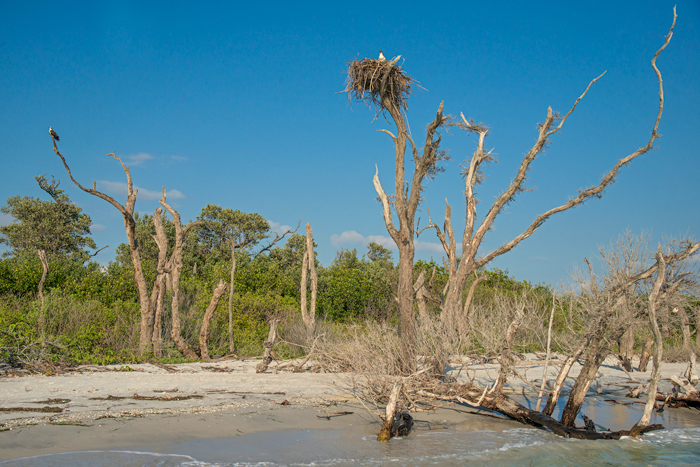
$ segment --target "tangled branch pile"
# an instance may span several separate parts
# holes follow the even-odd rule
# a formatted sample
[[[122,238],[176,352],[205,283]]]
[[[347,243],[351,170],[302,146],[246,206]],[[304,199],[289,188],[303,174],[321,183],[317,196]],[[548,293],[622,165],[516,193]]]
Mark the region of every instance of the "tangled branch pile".
[[[366,58],[359,60],[348,62],[346,88],[344,92],[348,93],[351,100],[369,105],[373,105],[379,109],[386,109],[389,103],[399,109],[407,110],[407,100],[411,91],[411,79],[397,63],[399,56],[389,61]]]

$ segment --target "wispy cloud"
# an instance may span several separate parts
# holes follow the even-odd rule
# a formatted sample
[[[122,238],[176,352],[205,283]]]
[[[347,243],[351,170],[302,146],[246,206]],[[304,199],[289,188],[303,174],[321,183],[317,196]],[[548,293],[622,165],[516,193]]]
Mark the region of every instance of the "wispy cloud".
[[[102,180],[97,181],[99,188],[110,194],[120,196],[127,196],[128,192],[126,183],[122,182],[114,182]],[[138,190],[137,199],[146,200],[157,200],[161,199],[161,192],[148,190],[137,186],[133,187]],[[166,197],[169,199],[184,199],[185,195],[178,190],[174,189],[172,190],[166,190]]]
[[[14,217],[9,214],[0,213],[0,226],[3,226],[11,224],[14,220]]]
[[[135,155],[131,155],[126,157],[129,165],[134,166],[139,166],[143,165],[146,161],[154,159],[154,157],[146,153],[139,153]]]
[[[171,161],[179,162],[183,162],[187,160],[189,158],[182,156],[170,156]]]
[[[373,235],[365,236],[353,230],[340,233],[331,235],[331,244],[336,247],[343,246],[366,245],[370,242],[374,242],[393,250],[399,250],[391,237],[380,235]],[[415,240],[414,245],[417,252],[426,252],[437,255],[445,253],[440,243],[424,242],[419,240]],[[461,244],[457,244],[457,252],[461,251]]]
[[[101,224],[92,224],[90,227],[91,232],[94,233],[105,231],[107,230],[107,227]]]

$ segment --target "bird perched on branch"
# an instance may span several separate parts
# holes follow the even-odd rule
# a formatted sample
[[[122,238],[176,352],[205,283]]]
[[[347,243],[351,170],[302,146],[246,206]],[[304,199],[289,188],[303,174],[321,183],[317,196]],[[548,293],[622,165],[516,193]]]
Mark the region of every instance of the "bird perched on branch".
[[[49,133],[53,139],[57,140],[55,141],[60,141],[59,137],[56,132],[51,128],[53,127],[49,127]]]
[[[378,60],[381,61],[386,61],[386,59],[381,50],[379,52],[379,56]]]

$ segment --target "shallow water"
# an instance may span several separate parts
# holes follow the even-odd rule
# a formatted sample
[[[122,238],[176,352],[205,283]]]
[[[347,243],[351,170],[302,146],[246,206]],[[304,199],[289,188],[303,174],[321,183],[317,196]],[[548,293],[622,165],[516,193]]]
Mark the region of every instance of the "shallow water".
[[[122,466],[126,467],[157,466],[167,467],[192,466],[332,466],[339,467],[355,465],[368,466],[390,465],[403,466],[434,466],[482,465],[497,466],[528,465],[546,466],[607,465],[697,465],[700,461],[700,428],[689,428],[660,431],[647,434],[643,440],[595,441],[567,440],[537,429],[517,428],[501,431],[475,431],[454,429],[415,434],[404,439],[398,438],[386,443],[377,442],[373,436],[347,437],[344,430],[312,430],[266,433],[226,439],[186,442],[193,455],[167,454],[127,451],[86,451],[33,457],[0,462],[1,467],[43,467]]]
[[[590,441],[564,439],[546,431],[517,425],[512,422],[484,417],[468,416],[464,423],[450,427],[428,425],[417,420],[416,428],[410,436],[385,442],[376,442],[375,426],[350,429],[292,430],[249,434],[228,438],[193,440],[158,448],[140,447],[122,451],[86,451],[31,457],[0,462],[0,467],[56,467],[118,466],[131,467],[222,466],[320,466],[436,466],[488,465],[493,466],[534,465],[540,466],[617,465],[653,466],[700,465],[700,435],[695,410],[670,409],[653,415],[651,423],[660,423],[671,429],[647,433],[642,440]],[[641,416],[641,404],[627,406],[605,402],[603,397],[595,397],[588,400],[581,411],[595,419],[598,427],[616,430],[631,427]],[[533,401],[521,400],[528,406]]]

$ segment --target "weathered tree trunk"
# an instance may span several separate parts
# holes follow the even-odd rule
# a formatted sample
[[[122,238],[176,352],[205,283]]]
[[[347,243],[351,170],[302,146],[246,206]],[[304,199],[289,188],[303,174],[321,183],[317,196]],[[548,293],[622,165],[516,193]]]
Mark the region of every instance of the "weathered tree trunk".
[[[539,392],[536,406],[535,411],[539,411],[540,409],[542,398],[544,394],[544,388],[546,384],[547,379],[547,375],[550,357],[552,329],[554,315],[556,303],[553,299],[552,309],[549,318],[548,329],[546,351],[546,355],[545,362],[543,370],[542,381]]]
[[[171,336],[181,354],[188,359],[198,359],[197,355],[188,345],[182,336],[179,307],[179,283],[182,272],[183,265],[182,260],[182,251],[184,244],[184,238],[191,227],[201,224],[201,222],[191,222],[183,229],[181,222],[179,213],[172,208],[166,201],[166,194],[165,187],[163,187],[161,200],[159,202],[173,217],[173,225],[175,229],[175,245],[169,262],[168,267],[172,281],[172,301],[171,305],[172,325]]]
[[[698,383],[697,362],[697,357],[694,349],[691,343],[691,339],[690,320],[685,308],[681,306],[678,312],[682,322],[682,334],[683,350],[688,354],[688,367],[683,376],[690,381],[694,385]]]
[[[651,356],[652,347],[654,344],[654,340],[653,335],[649,335],[646,339],[641,353],[640,360],[638,367],[638,372],[646,372],[649,360]]]
[[[162,221],[162,208],[158,207],[155,212],[153,218],[156,235],[152,236],[158,247],[158,252],[157,275],[151,295],[151,309],[154,310],[154,322],[152,338],[154,356],[160,359],[161,353],[161,335],[162,325],[161,321],[162,317],[165,289],[166,276],[170,271],[166,264],[167,259],[168,241],[167,236]]]
[[[377,437],[377,441],[388,441],[392,435],[392,430],[395,420],[395,416],[399,398],[402,388],[402,383],[400,381],[395,383],[390,394],[389,400],[386,408],[384,421],[380,432]]]
[[[162,354],[162,313],[164,301],[165,289],[165,283],[164,276],[159,276],[156,280],[152,293],[151,299],[155,301],[154,324],[152,336],[154,358],[161,358]]]
[[[306,329],[306,338],[307,342],[313,341],[316,324],[315,316],[317,292],[317,283],[318,281],[315,266],[315,256],[313,248],[313,235],[310,223],[306,223],[306,250],[304,253],[302,265],[302,274],[300,288],[300,301],[302,320]],[[310,305],[307,312],[307,269],[311,282],[311,296]]]
[[[663,350],[663,341],[656,317],[656,301],[665,279],[666,263],[665,263],[661,245],[659,244],[656,255],[656,259],[659,266],[654,286],[649,298],[647,307],[650,326],[652,333],[657,344],[654,349],[653,367],[649,390],[648,397],[643,414],[639,421],[634,426],[630,432],[630,437],[639,437],[643,429],[648,426],[650,419],[652,410],[655,404],[658,381],[661,375],[660,368]]]
[[[236,354],[236,348],[233,336],[233,308],[234,282],[236,265],[235,250],[235,238],[232,238],[231,243],[231,255],[232,263],[230,279],[230,283],[228,305],[228,327],[229,349],[230,354]]]
[[[542,413],[548,416],[551,416],[557,403],[567,377],[574,363],[575,363],[586,348],[586,343],[584,340],[575,351],[575,352],[566,359],[560,370],[557,378],[551,392],[548,397],[545,407]]]
[[[279,324],[280,320],[278,319],[272,319],[270,322],[270,328],[267,340],[263,344],[264,351],[262,359],[260,363],[256,367],[256,373],[263,373],[267,370],[269,365],[273,359],[273,349],[274,345],[277,335],[277,328]]]
[[[601,364],[609,354],[609,347],[599,339],[589,346],[588,354],[580,373],[575,382],[561,416],[560,422],[567,426],[573,427],[587,393]]]
[[[515,335],[520,327],[521,325],[524,314],[524,305],[520,305],[516,311],[516,316],[509,326],[499,360],[500,360],[500,367],[498,376],[492,392],[496,394],[501,393],[504,386],[508,379],[509,375],[512,371],[514,361],[512,355],[512,346]]]
[[[426,322],[429,318],[427,311],[426,296],[426,286],[425,281],[426,271],[422,270],[419,275],[414,285],[415,298],[418,310],[419,319]]]
[[[42,275],[40,281],[38,285],[38,295],[40,299],[40,303],[39,324],[40,335],[44,338],[45,334],[46,309],[45,304],[45,300],[43,292],[43,286],[47,277],[49,271],[49,267],[46,255],[44,250],[38,250],[38,255],[40,259],[42,266]]]
[[[220,300],[222,295],[226,292],[227,284],[220,279],[218,284],[213,293],[210,303],[205,312],[201,326],[199,338],[201,358],[206,361],[209,360],[209,352],[207,342],[209,335],[209,328],[211,320]]]
[[[619,343],[621,362],[622,365],[627,372],[633,372],[632,361],[634,354],[634,331],[635,331],[633,327],[629,327],[624,333],[621,338]]]

